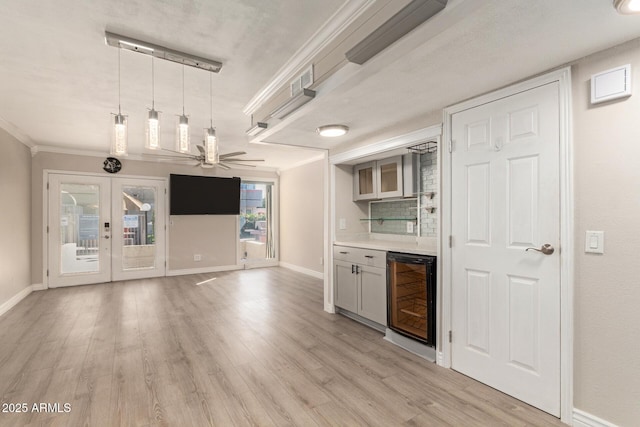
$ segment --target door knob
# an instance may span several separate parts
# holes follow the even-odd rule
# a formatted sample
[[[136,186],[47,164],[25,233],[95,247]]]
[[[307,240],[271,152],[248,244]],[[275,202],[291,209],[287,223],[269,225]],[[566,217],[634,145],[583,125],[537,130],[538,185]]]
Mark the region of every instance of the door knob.
[[[109,235],[105,235],[104,237],[105,239],[109,239],[111,237]]]
[[[540,249],[531,247],[526,249],[525,251],[534,250],[542,253],[545,255],[549,255],[553,254],[555,250],[551,244],[543,244]]]

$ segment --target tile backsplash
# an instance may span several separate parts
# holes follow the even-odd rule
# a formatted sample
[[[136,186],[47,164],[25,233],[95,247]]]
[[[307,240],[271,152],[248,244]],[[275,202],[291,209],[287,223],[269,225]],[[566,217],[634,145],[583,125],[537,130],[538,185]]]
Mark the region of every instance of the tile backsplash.
[[[413,232],[407,233],[407,222],[410,220],[396,220],[403,218],[416,218],[417,204],[417,199],[406,199],[404,200],[383,201],[377,202],[371,202],[371,218],[387,218],[381,223],[378,221],[371,221],[371,233],[377,233],[416,236],[417,232],[416,221],[410,221],[414,224]]]

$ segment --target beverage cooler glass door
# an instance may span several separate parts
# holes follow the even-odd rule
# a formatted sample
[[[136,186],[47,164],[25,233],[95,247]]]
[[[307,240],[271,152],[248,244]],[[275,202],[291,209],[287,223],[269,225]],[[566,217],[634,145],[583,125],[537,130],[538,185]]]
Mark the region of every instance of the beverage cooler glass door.
[[[388,316],[390,329],[423,342],[431,346],[435,346],[435,257],[394,253],[389,252],[387,256]]]

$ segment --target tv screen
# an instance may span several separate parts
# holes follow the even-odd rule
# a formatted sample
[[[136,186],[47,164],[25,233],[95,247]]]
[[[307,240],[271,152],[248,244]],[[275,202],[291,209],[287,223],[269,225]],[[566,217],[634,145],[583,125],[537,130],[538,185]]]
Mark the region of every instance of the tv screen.
[[[241,179],[236,177],[230,178],[184,175],[170,174],[170,215],[240,215],[240,191]]]

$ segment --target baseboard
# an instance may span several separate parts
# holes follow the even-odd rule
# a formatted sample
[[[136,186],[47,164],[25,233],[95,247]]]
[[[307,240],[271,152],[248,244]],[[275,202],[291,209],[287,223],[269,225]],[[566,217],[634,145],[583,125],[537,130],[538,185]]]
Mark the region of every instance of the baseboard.
[[[21,301],[31,293],[33,289],[31,285],[29,285],[0,306],[0,316],[4,315],[7,312]]]
[[[199,268],[189,269],[167,270],[166,276],[177,276],[195,274],[211,273],[215,272],[228,271],[239,270],[243,269],[243,265],[230,265],[226,266],[220,266]]]
[[[578,409],[574,408],[573,413],[573,421],[572,425],[575,427],[617,427],[616,425],[605,420],[599,418],[593,415]]]
[[[322,272],[318,272],[307,268],[302,267],[292,264],[280,261],[279,264],[280,266],[300,273],[311,276],[318,279],[322,280],[324,279],[324,275]]]
[[[43,283],[39,283],[37,284],[32,284],[32,290],[35,291],[45,290],[49,288]]]

